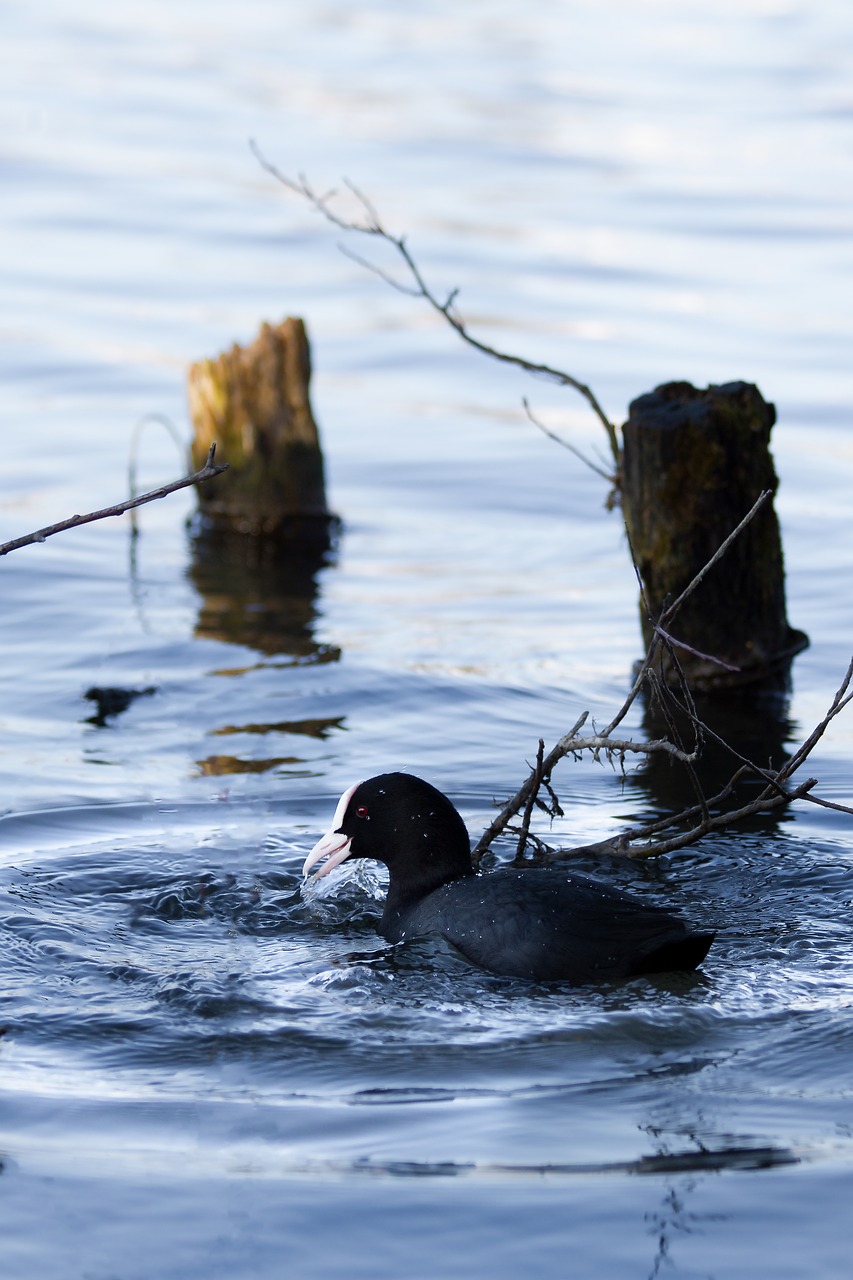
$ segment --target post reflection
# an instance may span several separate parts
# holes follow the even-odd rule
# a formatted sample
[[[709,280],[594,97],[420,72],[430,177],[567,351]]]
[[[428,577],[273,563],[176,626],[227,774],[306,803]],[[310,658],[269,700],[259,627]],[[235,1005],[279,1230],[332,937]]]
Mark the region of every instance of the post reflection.
[[[260,538],[201,527],[192,538],[190,576],[202,599],[194,632],[196,636],[249,647],[266,656],[285,655],[305,661],[337,661],[341,650],[317,642],[314,635],[319,573],[335,560],[332,540],[294,541]]]
[[[778,770],[791,755],[787,745],[795,735],[796,727],[790,719],[787,692],[776,688],[750,689],[696,696],[695,713],[710,732],[705,734],[700,758],[693,766],[694,775],[706,799],[715,796],[726,786],[746,759],[764,770]],[[689,772],[683,765],[660,752],[645,758],[633,776],[661,812],[678,812],[697,803],[698,797]],[[669,707],[664,711],[655,697],[645,701],[642,726],[650,739],[667,737],[672,741],[674,731],[687,750],[692,750],[695,739],[695,730],[687,714]],[[737,781],[736,797],[743,805],[757,797],[766,784],[754,774]],[[746,829],[772,829],[779,823],[780,811],[754,815]]]
[[[193,534],[189,575],[200,596],[194,634],[198,637],[247,648],[262,656],[262,662],[220,669],[219,674],[242,675],[249,670],[272,664],[278,666],[312,666],[339,661],[341,649],[318,640],[315,633],[321,571],[336,561],[334,537],[304,540],[254,537],[201,525]],[[210,732],[219,739],[268,737],[272,742],[293,736],[318,740],[343,727],[343,717],[311,717],[299,719],[261,721],[256,715],[250,724],[222,724]],[[197,762],[200,773],[213,776],[266,772],[275,769],[301,772],[306,760],[298,753],[259,755],[254,751],[240,755],[218,751]]]

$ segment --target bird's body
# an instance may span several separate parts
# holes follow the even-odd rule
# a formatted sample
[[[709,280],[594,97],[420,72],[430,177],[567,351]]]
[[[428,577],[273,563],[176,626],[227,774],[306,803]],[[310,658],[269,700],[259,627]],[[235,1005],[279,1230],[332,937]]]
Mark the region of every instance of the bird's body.
[[[325,856],[328,860],[316,874],[322,875],[348,857],[368,857],[384,863],[389,869],[389,888],[379,930],[391,943],[429,935],[441,935],[472,962],[491,972],[544,981],[559,980],[580,983],[624,978],[651,972],[695,968],[706,956],[715,934],[692,931],[680,918],[594,880],[555,868],[505,869],[478,876],[472,868],[467,830],[450,800],[426,782],[404,773],[383,774],[348,789],[341,798],[331,829],[306,858],[305,873]]]

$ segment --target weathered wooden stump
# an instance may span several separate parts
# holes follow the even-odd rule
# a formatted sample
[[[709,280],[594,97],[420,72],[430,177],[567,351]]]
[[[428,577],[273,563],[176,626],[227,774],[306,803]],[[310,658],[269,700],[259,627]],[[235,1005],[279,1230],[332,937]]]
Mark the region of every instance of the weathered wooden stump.
[[[202,465],[212,442],[217,442],[217,459],[228,463],[229,470],[198,489],[200,509],[213,526],[221,530],[264,537],[328,541],[331,517],[326,504],[323,458],[309,397],[311,362],[305,326],[299,318],[288,318],[275,327],[264,323],[256,340],[248,347],[235,346],[217,358],[201,360],[190,367],[188,378],[189,405],[194,428],[192,452],[195,465]]]
[[[632,402],[623,433],[623,509],[633,551],[646,591],[646,604],[641,604],[644,641],[649,644],[653,636],[653,622],[705,564],[765,490],[775,493],[778,483],[768,445],[776,411],[751,384],[736,382],[700,390],[683,381],[664,385]],[[677,649],[678,660],[691,686],[700,690],[739,687],[786,675],[793,656],[808,644],[807,637],[789,626],[786,615],[783,556],[778,522],[771,500],[761,509],[678,612],[669,629],[674,638],[699,652]],[[677,682],[672,660],[663,654],[663,673],[669,684]],[[717,658],[738,669],[730,672],[707,658]]]

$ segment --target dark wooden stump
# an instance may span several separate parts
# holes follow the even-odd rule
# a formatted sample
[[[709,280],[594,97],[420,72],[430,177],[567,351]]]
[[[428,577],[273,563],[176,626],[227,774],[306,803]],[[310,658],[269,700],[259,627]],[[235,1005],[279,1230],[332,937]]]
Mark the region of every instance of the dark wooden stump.
[[[624,429],[623,504],[625,520],[646,593],[646,607],[641,604],[644,641],[649,644],[653,635],[653,620],[682,591],[751,508],[764,489],[775,493],[778,483],[768,445],[776,411],[751,384],[736,382],[700,390],[683,381],[664,385],[632,402]],[[680,648],[675,652],[691,687],[705,690],[741,686],[786,676],[792,657],[808,644],[806,635],[789,627],[786,616],[783,557],[778,523],[771,500],[762,508],[679,611],[670,628],[671,634],[687,646],[739,668],[735,673]],[[677,682],[672,663],[665,653],[662,666],[668,683]]]
[[[309,392],[311,361],[305,326],[299,318],[288,318],[276,327],[264,323],[256,340],[246,348],[235,345],[217,358],[199,361],[190,367],[188,378],[189,405],[194,427],[193,460],[200,467],[212,442],[217,442],[217,461],[228,462],[229,470],[198,489],[201,512],[217,529],[256,536],[328,541],[331,517],[326,504],[323,461],[318,430],[311,410]]]

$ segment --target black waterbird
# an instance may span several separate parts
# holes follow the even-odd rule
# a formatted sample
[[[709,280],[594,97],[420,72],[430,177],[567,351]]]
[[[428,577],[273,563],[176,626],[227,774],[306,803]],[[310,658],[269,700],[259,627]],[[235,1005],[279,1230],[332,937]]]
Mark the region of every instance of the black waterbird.
[[[449,799],[434,787],[413,775],[395,772],[380,775],[350,787],[340,798],[330,830],[315,846],[304,863],[304,875],[326,858],[314,877],[319,878],[348,858],[373,858],[389,868],[389,887],[379,931],[390,942],[439,934],[472,962],[491,972],[543,981],[560,980],[576,983],[618,979],[656,972],[695,969],[704,959],[714,939],[714,932],[694,931],[681,918],[588,877],[567,873],[561,868],[500,869],[483,875],[473,871],[467,827]]]

